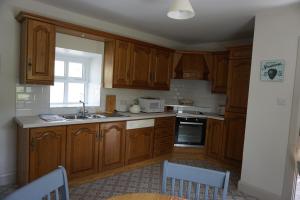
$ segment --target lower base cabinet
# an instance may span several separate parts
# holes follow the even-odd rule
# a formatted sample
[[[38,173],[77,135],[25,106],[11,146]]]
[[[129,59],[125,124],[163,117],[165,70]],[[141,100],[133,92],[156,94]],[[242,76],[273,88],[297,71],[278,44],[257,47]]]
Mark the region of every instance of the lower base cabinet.
[[[125,164],[129,164],[152,158],[153,152],[153,140],[154,128],[152,127],[150,128],[143,128],[127,130],[126,133],[126,147],[125,160]]]
[[[125,122],[110,122],[108,123],[101,123],[100,126],[100,135],[102,142],[102,144],[100,148],[99,167],[99,171],[113,169],[124,166],[125,158],[125,126],[126,126]]]
[[[154,156],[159,156],[164,154],[171,153],[173,150],[174,145],[175,121],[176,121],[175,117],[166,117],[164,118],[157,118],[155,121],[154,141]]]
[[[59,127],[35,128],[30,130],[30,134],[29,161],[29,180],[31,181],[55,169],[60,165],[65,165],[65,158],[66,136],[66,128],[63,126]]]
[[[240,163],[242,161],[245,131],[246,118],[246,114],[229,113],[225,113],[225,127],[224,150],[224,159],[228,161],[236,162]]]
[[[70,179],[83,176],[92,174],[98,172],[99,150],[100,143],[99,132],[99,123],[93,124],[87,124],[73,125],[67,126],[67,139],[66,158],[67,162],[66,163],[66,168]]]
[[[209,119],[207,120],[206,139],[206,144],[205,146],[206,154],[210,157],[217,159],[222,157],[222,143],[224,136],[224,121],[222,120],[213,119]]]
[[[242,161],[245,131],[246,115],[244,114],[230,113],[226,112],[225,115],[225,120],[208,119],[207,123],[206,138],[206,143],[205,148],[207,156],[212,158],[217,159],[231,165],[236,166],[240,166]]]
[[[17,163],[17,184],[21,186],[55,169],[60,165],[65,167],[70,180],[98,173],[107,170],[118,168],[128,164],[134,163],[152,158],[154,153],[156,156],[171,152],[173,148],[174,142],[175,117],[164,117],[155,119],[155,127],[127,130],[126,132],[126,121],[82,124],[36,128],[31,128],[27,129],[18,127],[18,147],[17,152],[18,156]]]

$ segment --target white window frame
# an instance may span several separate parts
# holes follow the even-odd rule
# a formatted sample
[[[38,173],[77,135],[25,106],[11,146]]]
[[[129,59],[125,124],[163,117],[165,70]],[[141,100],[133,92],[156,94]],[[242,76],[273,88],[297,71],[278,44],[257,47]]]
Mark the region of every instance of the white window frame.
[[[54,76],[54,82],[59,82],[64,83],[64,92],[63,103],[51,103],[50,101],[50,107],[79,107],[82,105],[78,102],[68,102],[68,92],[69,88],[68,87],[68,83],[83,83],[84,85],[84,97],[83,102],[84,100],[87,104],[88,90],[89,76],[90,64],[90,60],[89,58],[66,55],[56,54],[55,62],[56,61],[63,61],[64,63],[64,76],[55,76],[55,73]],[[68,77],[69,64],[70,62],[81,63],[82,63],[82,78],[70,77]]]

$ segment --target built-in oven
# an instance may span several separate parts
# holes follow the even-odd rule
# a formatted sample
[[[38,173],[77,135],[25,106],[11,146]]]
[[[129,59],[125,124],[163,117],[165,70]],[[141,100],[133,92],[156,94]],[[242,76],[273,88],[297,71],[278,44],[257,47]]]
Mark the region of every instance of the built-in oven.
[[[177,116],[176,119],[175,140],[175,146],[204,146],[205,142],[206,123],[207,119],[206,118],[198,117],[183,117]]]

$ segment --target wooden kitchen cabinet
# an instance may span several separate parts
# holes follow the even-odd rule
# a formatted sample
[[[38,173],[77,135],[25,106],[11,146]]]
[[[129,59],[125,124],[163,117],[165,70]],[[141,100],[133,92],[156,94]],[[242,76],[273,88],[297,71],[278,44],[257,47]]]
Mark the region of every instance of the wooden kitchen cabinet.
[[[104,88],[127,88],[146,89],[169,90],[170,78],[172,71],[172,51],[167,49],[145,45],[139,43],[116,40],[108,40],[105,42],[104,61]]]
[[[60,165],[65,166],[65,155],[66,133],[66,126],[57,126],[59,127],[54,127],[36,128],[30,129],[30,133],[29,168],[29,181],[31,181],[41,176],[42,176],[55,169]]]
[[[22,22],[21,47],[21,55],[20,78],[20,83],[25,84],[31,84],[54,85],[54,72],[55,50],[55,38],[56,34],[55,29],[55,25],[48,23],[43,22],[36,20],[24,18],[21,18],[18,20]]]
[[[227,94],[226,112],[242,113],[246,113],[247,109],[248,95],[250,75],[251,63],[251,54],[252,46],[243,46],[241,47],[235,47],[230,49],[229,71],[228,71]]]
[[[225,134],[223,152],[224,159],[228,161],[235,161],[239,162],[242,161],[243,151],[244,142],[245,128],[246,118],[246,114],[229,113],[225,113]]]
[[[100,139],[99,134],[99,123],[93,124],[87,124],[69,125],[67,128],[67,137],[66,160],[66,166],[67,172],[70,178],[80,177],[98,172],[99,154]]]
[[[228,61],[229,57],[228,56],[228,52],[217,52],[219,53],[214,53],[213,58],[213,66],[211,70],[212,70],[212,92],[215,93],[226,93],[227,88],[228,70]]]
[[[124,166],[125,156],[125,126],[126,126],[125,122],[110,122],[106,123],[101,123],[100,126],[100,136],[102,140],[102,145],[100,149],[99,166],[99,171],[104,170],[112,169]]]
[[[250,59],[239,59],[235,60],[230,60],[229,65],[228,79],[227,94],[227,98],[226,111],[231,112],[242,113],[246,113],[247,109],[248,96],[249,84],[250,75],[251,61]]]
[[[173,150],[174,145],[175,127],[175,117],[162,117],[164,118],[159,118],[155,119],[154,141],[154,156],[159,156],[164,154],[171,153]]]
[[[152,158],[153,152],[153,137],[154,131],[153,127],[149,128],[145,128],[133,129],[127,130],[126,135],[126,147],[125,160],[125,164],[129,164],[145,160],[151,158]]]
[[[117,40],[115,45],[115,63],[113,77],[114,75],[113,82],[114,87],[127,87],[131,85],[130,65],[130,59],[132,44],[128,42]]]
[[[213,119],[209,119],[207,120],[206,137],[206,145],[205,143],[206,154],[210,157],[217,159],[221,158],[222,154],[222,149],[224,134],[224,121],[222,120]]]
[[[149,87],[151,79],[150,80],[151,62],[151,50],[149,47],[137,44],[133,44],[131,56],[131,68],[130,66],[131,74],[131,78],[132,86],[135,88],[145,88]]]
[[[169,51],[158,49],[152,49],[152,53],[151,72],[150,76],[151,84],[152,88],[159,89],[163,89],[168,90],[170,86],[170,79],[172,71],[172,55]]]

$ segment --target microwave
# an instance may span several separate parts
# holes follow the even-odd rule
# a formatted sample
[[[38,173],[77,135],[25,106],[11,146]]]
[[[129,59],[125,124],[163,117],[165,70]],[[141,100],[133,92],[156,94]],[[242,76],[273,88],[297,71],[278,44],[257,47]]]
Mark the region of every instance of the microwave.
[[[154,98],[139,98],[139,103],[142,112],[150,113],[159,112],[164,112],[165,102],[165,101],[160,99]]]

